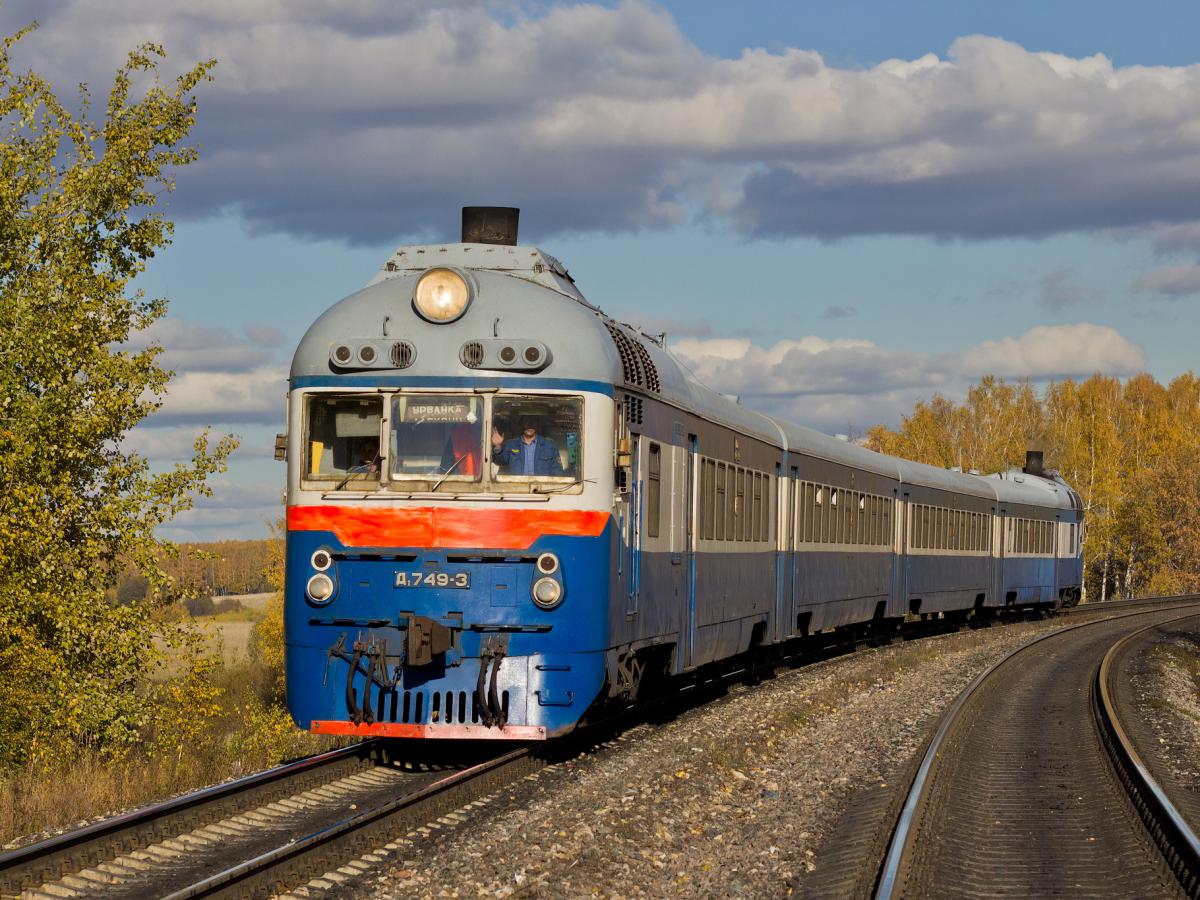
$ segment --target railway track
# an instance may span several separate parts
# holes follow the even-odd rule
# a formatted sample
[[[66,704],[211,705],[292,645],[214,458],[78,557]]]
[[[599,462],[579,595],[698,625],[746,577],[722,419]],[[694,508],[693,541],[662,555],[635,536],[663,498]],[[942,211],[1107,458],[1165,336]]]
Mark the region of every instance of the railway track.
[[[1158,752],[1158,743],[1149,724],[1143,716],[1144,708],[1134,695],[1134,672],[1144,655],[1180,626],[1194,632],[1200,628],[1200,616],[1144,627],[1114,645],[1105,656],[1097,673],[1094,694],[1097,714],[1106,748],[1112,758],[1118,775],[1184,891],[1191,897],[1200,897],[1200,794],[1180,784]]]
[[[260,896],[302,885],[341,868],[347,876],[384,860],[394,840],[542,767],[547,761],[523,749],[503,750],[475,744],[465,751],[476,755],[456,766],[390,758],[386,742],[372,741],[302,760],[117,817],[0,856],[0,897],[143,897]],[[948,623],[924,622],[892,635],[861,634],[840,642],[796,650],[769,661],[762,670],[752,664],[704,678],[679,695],[656,700],[592,728],[589,734],[557,746],[567,756],[627,725],[711,700],[731,681],[768,676],[774,667],[800,665],[894,637],[912,638],[954,630]],[[1162,600],[1121,603],[1122,609],[1158,608]]]
[[[952,705],[939,724],[901,808],[876,885],[876,898],[990,896],[1200,896],[1193,833],[1190,847],[1179,827],[1182,817],[1157,801],[1167,799],[1120,725],[1122,713],[1113,698],[1117,667],[1139,633],[1200,615],[1200,600],[1169,606],[1145,607],[1113,617],[1074,625],[1046,634],[1013,651],[979,676]]]
[[[381,742],[372,741],[306,759],[143,809],[0,856],[0,897],[164,897],[261,896],[304,883],[384,847],[398,835],[439,817],[540,766],[525,749],[496,751],[461,768],[390,761]],[[479,756],[478,746],[467,751]]]

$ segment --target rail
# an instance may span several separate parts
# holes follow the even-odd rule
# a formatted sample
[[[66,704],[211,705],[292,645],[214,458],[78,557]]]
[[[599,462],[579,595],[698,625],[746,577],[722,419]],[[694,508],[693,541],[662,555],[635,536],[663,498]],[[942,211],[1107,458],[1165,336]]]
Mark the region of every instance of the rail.
[[[364,766],[380,742],[372,740],[287,763],[261,772],[185,794],[167,801],[140,808],[0,855],[0,894],[16,893],[26,887],[59,877],[67,871],[91,866],[132,845],[134,837],[155,836],[210,824],[245,807],[248,802],[263,803],[301,788],[309,782],[327,779],[334,773]]]
[[[1200,897],[1200,838],[1168,796],[1144,762],[1119,717],[1112,684],[1116,659],[1138,640],[1166,623],[1158,623],[1139,630],[1117,642],[1105,655],[1097,671],[1094,689],[1095,710],[1105,744],[1120,778],[1144,823],[1185,892],[1192,897]]]
[[[913,824],[930,782],[930,774],[943,748],[943,743],[957,716],[979,687],[1008,662],[1046,640],[1077,630],[1105,624],[1113,621],[1147,614],[1151,609],[1140,610],[1064,627],[1039,636],[1015,648],[978,675],[958,696],[942,717],[914,776],[892,834],[877,878],[874,896],[877,900],[889,900],[898,895],[902,872],[912,852],[915,838]],[[1166,611],[1188,607],[1156,605],[1150,608],[1156,611]],[[1194,879],[1189,889],[1192,896],[1197,896],[1198,883]],[[1188,618],[1196,615],[1193,605],[1191,613],[1179,618]],[[1194,877],[1200,868],[1192,867],[1190,871]],[[1194,603],[1196,596],[1189,594],[1187,598]],[[1164,622],[1155,622],[1151,627],[1160,627]],[[1126,638],[1113,647],[1120,646]],[[1191,852],[1196,852],[1193,842]],[[1136,601],[1140,607],[1144,601]],[[1189,850],[1184,848],[1182,856]]]

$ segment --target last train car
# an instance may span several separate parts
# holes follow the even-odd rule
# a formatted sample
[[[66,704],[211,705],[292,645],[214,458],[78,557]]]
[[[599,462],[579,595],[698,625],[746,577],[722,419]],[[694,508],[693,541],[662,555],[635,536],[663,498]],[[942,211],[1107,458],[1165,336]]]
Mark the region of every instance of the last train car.
[[[297,724],[316,733],[411,738],[547,739],[573,730],[600,701],[630,701],[654,676],[681,676],[815,632],[847,626],[895,624],[910,614],[962,615],[1007,606],[1068,602],[1078,595],[1079,500],[1064,484],[1032,472],[991,479],[909,463],[753,412],[697,383],[657,340],[615,321],[587,302],[553,256],[516,244],[516,210],[467,208],[462,243],[400,248],[365,288],[335,304],[307,330],[291,367],[285,454],[288,464],[285,632],[288,705]]]

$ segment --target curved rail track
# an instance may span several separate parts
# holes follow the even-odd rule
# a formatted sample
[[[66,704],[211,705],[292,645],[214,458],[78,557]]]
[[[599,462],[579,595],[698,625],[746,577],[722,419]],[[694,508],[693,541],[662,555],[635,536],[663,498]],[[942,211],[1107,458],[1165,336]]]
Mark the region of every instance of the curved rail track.
[[[1153,736],[1140,716],[1133,692],[1132,666],[1139,655],[1161,638],[1168,626],[1188,624],[1194,629],[1200,624],[1200,616],[1148,626],[1128,636],[1112,647],[1101,662],[1095,681],[1096,710],[1105,743],[1120,778],[1148,829],[1185,892],[1192,897],[1200,897],[1200,795],[1182,788],[1155,757]]]
[[[143,897],[258,896],[293,888],[338,869],[355,870],[359,858],[381,863],[371,855],[400,837],[542,767],[547,761],[523,749],[474,744],[461,752],[475,755],[452,766],[420,760],[408,746],[406,760],[390,759],[388,742],[368,741],[179,797],[0,855],[0,897]],[[680,694],[653,701],[591,729],[590,734],[555,746],[567,755],[603,735],[674,705],[691,706],[719,695],[723,683],[741,678],[757,679],[778,665],[799,665],[891,637],[867,633],[849,635],[845,641],[819,644],[701,678]],[[950,623],[923,622],[897,635],[907,638],[944,632]],[[1122,607],[1161,606],[1162,600],[1123,602]],[[436,749],[443,757],[449,748],[443,744]]]
[[[1112,664],[1102,667],[1133,633],[1197,615],[1200,603],[1194,599],[1185,604],[1142,610],[1056,630],[1020,646],[984,672],[963,691],[941,720],[907,794],[878,878],[875,897],[1049,896],[1070,895],[1117,897],[1198,896],[1196,870],[1188,868],[1186,840],[1181,843],[1161,808],[1141,799],[1133,799],[1106,750],[1104,719],[1116,722],[1109,690],[1097,689],[1097,680],[1112,683]],[[1162,794],[1144,765],[1132,764],[1142,791],[1157,798]],[[1131,749],[1125,735],[1107,742],[1118,755]]]

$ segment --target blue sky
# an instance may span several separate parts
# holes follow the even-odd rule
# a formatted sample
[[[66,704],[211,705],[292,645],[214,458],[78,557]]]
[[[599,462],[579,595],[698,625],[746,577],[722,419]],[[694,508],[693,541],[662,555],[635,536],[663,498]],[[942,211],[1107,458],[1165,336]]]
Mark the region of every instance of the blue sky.
[[[101,90],[126,50],[147,38],[165,43],[173,64],[217,56],[216,81],[199,92],[200,163],[181,171],[170,207],[178,222],[175,244],[155,259],[140,285],[171,300],[170,318],[153,332],[178,375],[163,412],[132,438],[159,465],[181,457],[199,426],[237,432],[244,441],[214,497],[165,532],[179,540],[262,536],[278,510],[284,471],[269,458],[272,436],[282,428],[284,372],[291,349],[315,315],[362,284],[401,241],[454,239],[461,204],[520,205],[523,237],[562,259],[590,299],[612,313],[662,331],[701,377],[753,405],[834,432],[891,423],[934,390],[955,396],[985,372],[1035,380],[1148,370],[1162,381],[1194,368],[1200,302],[1200,8],[1191,3],[713,2],[502,3],[472,0],[430,4],[296,2],[284,15],[272,0],[206,4],[10,0],[0,10],[6,32],[36,16],[43,27],[21,44],[16,58],[65,86],[85,79]]]

